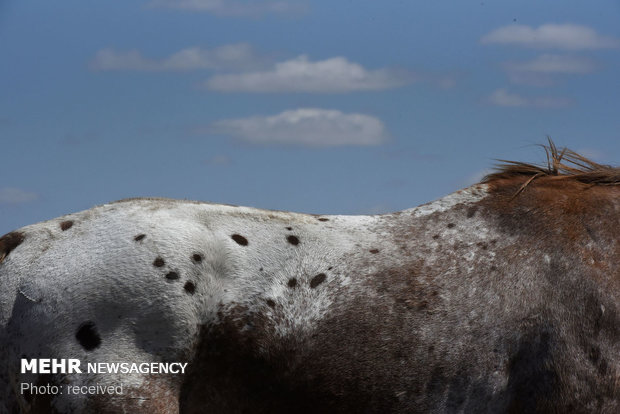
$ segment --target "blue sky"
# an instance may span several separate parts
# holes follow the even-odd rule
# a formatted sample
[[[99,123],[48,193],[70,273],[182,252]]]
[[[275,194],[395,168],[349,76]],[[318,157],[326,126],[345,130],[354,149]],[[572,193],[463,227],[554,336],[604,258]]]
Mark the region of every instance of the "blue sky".
[[[581,151],[601,163],[620,163],[620,3],[616,1],[578,1],[432,1],[129,0],[120,2],[74,1],[0,1],[0,232],[125,197],[162,196],[322,214],[368,214],[400,210],[430,201],[474,182],[499,158],[541,162],[544,157],[538,145],[550,135],[558,145]]]

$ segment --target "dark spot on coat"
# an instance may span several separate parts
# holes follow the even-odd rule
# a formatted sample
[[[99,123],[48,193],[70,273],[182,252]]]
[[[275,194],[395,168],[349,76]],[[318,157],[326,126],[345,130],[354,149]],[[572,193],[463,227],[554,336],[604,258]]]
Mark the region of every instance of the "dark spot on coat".
[[[171,280],[175,280],[179,279],[179,276],[177,272],[171,271],[165,275],[166,279]]]
[[[197,253],[196,253],[192,255],[192,259],[195,263],[199,263],[203,260],[203,256],[201,254]]]
[[[446,412],[459,412],[459,408],[461,408],[467,399],[467,392],[471,387],[468,374],[463,369],[459,369],[453,377],[448,382],[448,393],[446,403]]]
[[[65,231],[69,229],[73,226],[73,221],[69,220],[68,221],[64,221],[60,223],[60,227],[62,231]]]
[[[428,394],[437,394],[443,390],[444,390],[446,386],[445,382],[445,376],[442,368],[438,366],[433,369],[431,373],[430,377],[426,384],[426,388],[425,392]]]
[[[591,226],[584,224],[584,227],[587,233],[593,241],[598,242],[599,240],[599,238],[595,231],[593,230]]]
[[[320,273],[312,278],[310,282],[310,286],[311,288],[315,288],[320,284],[325,281],[326,277],[326,274],[324,273]]]
[[[593,345],[591,345],[588,350],[587,355],[588,355],[588,359],[596,366],[596,365],[600,359],[601,355],[600,347]]]
[[[331,270],[334,268],[331,266],[327,268],[329,269],[327,270]]]
[[[438,234],[436,234],[431,237],[436,240],[440,238],[440,235]]]
[[[478,242],[476,245],[482,249],[485,250],[487,250],[488,247],[487,243],[483,242]]]
[[[373,249],[370,249],[369,252],[373,254],[375,254],[379,253],[379,249],[375,249],[377,248]]]
[[[330,221],[328,220],[330,219],[321,217],[319,218],[318,219],[318,220],[323,222]]]
[[[607,375],[608,369],[608,363],[606,359],[602,358],[601,358],[598,364],[597,368],[599,373],[603,376]]]
[[[290,280],[289,278],[287,285],[289,286],[287,287],[293,288],[297,286],[297,280],[296,278],[292,278]]]
[[[286,227],[287,230],[292,231],[293,228],[291,227]]]
[[[22,394],[24,400],[30,404],[28,412],[33,414],[42,413],[58,414],[58,411],[52,406],[52,401],[55,396],[53,393],[36,393],[30,389],[26,389]],[[45,387],[49,385],[53,385],[57,384],[53,374],[37,374],[36,386],[38,390],[40,386]]]
[[[508,408],[508,412],[540,412],[541,405],[558,385],[558,374],[552,362],[552,337],[546,330],[542,329],[525,336],[520,340],[516,353],[511,357],[508,367],[509,378],[507,388],[513,391],[513,399]]]
[[[242,246],[246,246],[248,245],[248,241],[245,237],[238,234],[233,234],[231,237],[235,242]]]
[[[475,214],[478,208],[478,206],[473,206],[469,208],[468,209],[466,215],[467,218],[472,218]]]
[[[81,324],[78,329],[75,336],[78,341],[83,348],[88,351],[92,351],[101,345],[101,337],[97,331],[95,323],[91,321],[86,321]]]
[[[455,224],[453,223],[448,223],[447,226],[449,228],[454,228],[455,226]]]
[[[22,395],[25,401],[29,403],[30,405],[28,412],[34,414],[38,413],[53,414],[57,414],[60,412],[53,407],[52,400],[56,397],[52,392],[43,393],[33,392],[35,389],[26,389]],[[49,385],[60,385],[54,374],[40,374],[36,376],[36,389],[42,389],[38,387],[46,387]]]
[[[165,265],[165,262],[163,258],[159,257],[158,257],[154,260],[153,265],[153,266],[157,267],[161,267]]]
[[[9,253],[22,243],[25,237],[23,233],[15,231],[17,232],[12,232],[5,235],[0,239],[0,264],[9,254]]]
[[[195,285],[193,282],[189,281],[187,281],[184,286],[184,290],[188,293],[190,294],[194,294],[195,292]]]
[[[291,244],[294,245],[298,245],[299,243],[299,238],[297,236],[291,235],[287,237],[287,241]]]
[[[275,303],[272,299],[267,299],[266,302],[268,306],[274,308],[276,304]]]
[[[136,235],[134,238],[135,241],[139,241],[143,240],[146,236],[145,234],[138,234],[140,235]]]

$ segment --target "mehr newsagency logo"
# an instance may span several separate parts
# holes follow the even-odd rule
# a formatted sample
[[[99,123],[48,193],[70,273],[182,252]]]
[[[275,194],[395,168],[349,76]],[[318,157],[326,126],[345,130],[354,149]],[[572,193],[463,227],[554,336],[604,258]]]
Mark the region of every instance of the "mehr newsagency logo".
[[[90,362],[84,365],[77,359],[33,358],[35,359],[21,359],[21,374],[112,374],[112,378],[118,379],[117,374],[169,374],[174,375],[185,374],[188,363],[178,362],[96,362]],[[34,384],[25,382],[20,384],[21,394],[37,395],[86,394],[123,394],[123,383],[110,384],[102,383],[83,385],[76,385]]]

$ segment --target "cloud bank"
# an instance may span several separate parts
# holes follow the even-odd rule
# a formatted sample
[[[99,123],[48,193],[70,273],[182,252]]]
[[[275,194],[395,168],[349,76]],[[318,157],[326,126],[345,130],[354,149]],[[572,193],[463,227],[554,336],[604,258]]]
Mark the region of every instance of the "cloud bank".
[[[210,90],[229,92],[297,92],[320,93],[344,93],[356,91],[368,91],[388,89],[405,85],[416,80],[414,75],[409,72],[389,69],[368,70],[356,63],[348,61],[345,57],[336,57],[320,61],[310,61],[307,56],[303,55],[296,58],[276,64],[272,70],[231,74],[215,75],[206,81],[205,87]]]
[[[120,52],[110,48],[98,51],[90,64],[91,70],[106,71],[124,70],[141,71],[178,71],[176,72],[210,69],[245,69],[255,67],[265,62],[265,59],[258,56],[249,44],[241,43],[218,47],[210,50],[198,47],[192,47],[183,49],[166,58],[160,60],[150,59],[143,56],[139,51],[135,50]]]
[[[211,134],[218,134],[227,135],[249,143],[261,145],[287,145],[311,147],[364,146],[370,146],[382,144],[388,140],[388,133],[384,125],[378,118],[368,115],[353,113],[346,114],[336,110],[329,110],[313,108],[301,108],[285,111],[273,116],[258,116],[245,118],[222,120],[212,123],[204,132]]]
[[[501,27],[489,33],[481,38],[481,44],[497,44],[521,46],[526,48],[545,49],[584,50],[614,48],[620,47],[620,39],[612,37],[599,35],[595,30],[586,26],[573,24],[544,24],[536,28],[523,25],[513,25]]]
[[[494,91],[487,99],[488,103],[495,106],[508,107],[522,107],[545,108],[560,108],[569,106],[573,103],[570,99],[555,97],[533,97],[535,98],[524,97],[515,93],[511,93],[502,88]]]
[[[582,75],[594,72],[597,68],[595,62],[588,58],[575,56],[544,54],[530,61],[524,62],[508,62],[503,65],[506,72],[511,82],[515,83],[539,86],[547,86],[553,84],[553,80],[558,76],[567,75]]]
[[[149,7],[158,8],[165,8],[181,10],[192,12],[203,12],[210,13],[221,16],[244,17],[256,17],[267,14],[298,14],[306,11],[307,7],[304,3],[293,1],[242,1],[220,0],[151,0],[148,4]]]

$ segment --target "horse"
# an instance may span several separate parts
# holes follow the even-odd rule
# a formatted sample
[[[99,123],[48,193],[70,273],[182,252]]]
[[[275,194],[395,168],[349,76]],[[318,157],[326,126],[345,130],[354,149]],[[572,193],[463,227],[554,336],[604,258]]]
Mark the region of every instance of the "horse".
[[[620,169],[599,164],[567,149],[560,151],[550,141],[547,166],[507,161],[478,183],[433,202],[392,214],[357,216],[303,214],[208,203],[155,198],[121,200],[16,230],[0,238],[0,398],[1,413],[307,413],[403,413],[502,412],[517,413],[620,412]],[[187,363],[184,373],[84,371],[91,364],[118,362],[163,365]],[[83,372],[50,371],[49,359],[78,360]],[[122,387],[122,392],[105,392],[109,386]]]

